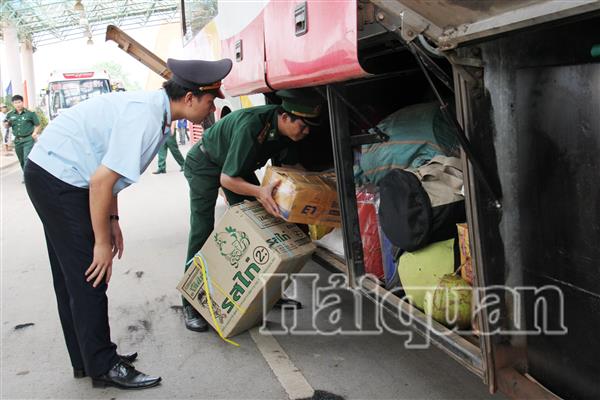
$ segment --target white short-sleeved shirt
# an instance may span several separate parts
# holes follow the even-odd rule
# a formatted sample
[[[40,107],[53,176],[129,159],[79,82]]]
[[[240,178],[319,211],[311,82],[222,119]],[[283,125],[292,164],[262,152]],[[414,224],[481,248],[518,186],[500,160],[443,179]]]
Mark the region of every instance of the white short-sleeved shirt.
[[[33,148],[28,158],[57,178],[76,187],[89,188],[90,178],[101,164],[122,176],[113,187],[114,194],[138,180],[150,163],[170,133],[169,127],[171,122],[170,106],[166,91],[162,90],[147,92],[118,92],[95,97],[66,110],[48,125]]]

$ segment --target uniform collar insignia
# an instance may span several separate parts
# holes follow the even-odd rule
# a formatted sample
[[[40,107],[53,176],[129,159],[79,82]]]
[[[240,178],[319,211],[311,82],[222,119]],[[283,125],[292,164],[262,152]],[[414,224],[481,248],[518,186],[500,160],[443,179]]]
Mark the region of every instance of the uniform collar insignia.
[[[257,137],[257,140],[259,144],[263,144],[266,138],[268,133],[271,126],[270,122],[269,124],[268,122],[263,128]]]

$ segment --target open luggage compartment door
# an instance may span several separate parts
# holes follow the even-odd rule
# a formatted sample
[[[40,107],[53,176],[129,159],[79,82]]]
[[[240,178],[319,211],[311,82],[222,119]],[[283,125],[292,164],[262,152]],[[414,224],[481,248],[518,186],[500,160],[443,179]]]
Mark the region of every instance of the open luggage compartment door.
[[[569,20],[514,32],[507,26],[504,35],[486,38],[461,45],[453,54],[458,116],[469,138],[501,185],[504,207],[498,212],[487,206],[488,198],[466,169],[465,189],[470,206],[469,227],[476,237],[471,237],[474,264],[482,298],[493,299],[497,286],[504,297],[500,307],[492,307],[489,301],[483,303],[484,333],[497,331],[499,335],[484,335],[482,343],[486,365],[486,378],[491,390],[499,389],[514,398],[598,398],[600,388],[597,379],[599,369],[595,359],[600,342],[588,326],[598,326],[598,284],[600,277],[592,264],[598,260],[598,233],[588,204],[598,204],[598,192],[585,190],[597,176],[593,174],[598,145],[598,92],[590,89],[598,87],[600,64],[591,50],[597,42],[598,13],[596,1],[595,9],[581,7],[587,14],[576,17],[575,12],[561,15]],[[488,318],[489,310],[498,311],[498,318]],[[465,68],[464,60],[479,61]],[[538,307],[541,302],[547,304],[545,311]],[[574,1],[563,3],[568,5],[584,3]],[[547,169],[547,165],[557,165],[557,169]]]
[[[442,49],[451,49],[463,43],[548,22],[575,16],[593,11],[600,11],[600,3],[596,0],[572,0],[568,1],[554,0],[513,0],[493,1],[441,0],[432,1],[412,0],[371,0],[373,4],[385,12],[377,18],[385,17],[386,12],[401,19],[401,29],[403,37],[408,41],[414,39],[417,35],[422,34],[434,42]]]
[[[230,96],[236,96],[257,93],[262,93],[270,90],[265,80],[265,59],[264,36],[264,21],[263,12],[262,12],[240,32],[229,38],[222,40],[222,57],[231,59],[233,63],[233,67],[231,72],[224,80],[224,86],[226,93]]]
[[[267,82],[270,87],[276,90],[299,87],[314,86],[363,77],[369,75],[362,68],[358,60],[357,37],[357,1],[301,1],[297,2],[285,1],[271,1],[264,10],[265,24],[264,30]]]

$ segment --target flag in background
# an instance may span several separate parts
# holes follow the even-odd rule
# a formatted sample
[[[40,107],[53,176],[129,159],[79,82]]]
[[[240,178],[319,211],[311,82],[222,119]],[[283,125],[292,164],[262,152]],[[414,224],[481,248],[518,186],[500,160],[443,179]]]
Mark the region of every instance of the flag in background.
[[[10,81],[5,91],[7,97],[12,97],[12,81]]]

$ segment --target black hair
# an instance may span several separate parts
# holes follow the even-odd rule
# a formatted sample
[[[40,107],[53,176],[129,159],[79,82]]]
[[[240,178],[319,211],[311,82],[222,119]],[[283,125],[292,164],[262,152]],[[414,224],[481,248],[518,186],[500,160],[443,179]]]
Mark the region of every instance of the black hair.
[[[182,98],[189,92],[199,99],[206,94],[212,94],[216,97],[218,93],[217,89],[212,90],[202,91],[198,89],[191,89],[184,87],[172,80],[169,80],[163,83],[163,87],[165,90],[169,99],[174,101],[178,100]]]
[[[17,101],[22,101],[24,100],[22,96],[20,95],[15,95],[13,96],[12,96],[11,100],[12,102]]]
[[[281,106],[278,106],[277,110],[277,114],[279,115],[286,114],[290,117],[291,122],[293,122],[298,119],[304,121],[302,117],[297,116],[286,110]]]

